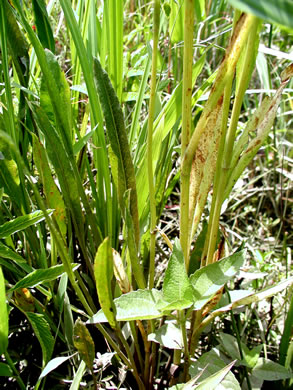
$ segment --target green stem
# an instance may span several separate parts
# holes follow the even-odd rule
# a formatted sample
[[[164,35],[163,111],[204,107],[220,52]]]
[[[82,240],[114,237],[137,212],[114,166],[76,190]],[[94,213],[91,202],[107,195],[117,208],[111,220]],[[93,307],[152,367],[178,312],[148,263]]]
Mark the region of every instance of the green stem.
[[[19,386],[22,390],[26,390],[26,387],[19,374],[19,373],[16,368],[7,350],[6,349],[5,354],[4,352],[5,358],[8,364],[14,373]]]
[[[181,146],[181,157],[182,161],[190,140],[191,130],[191,109],[192,87],[193,38],[194,12],[194,4],[193,0],[185,0],[184,36],[183,74],[182,103],[182,123]],[[180,241],[184,256],[187,271],[189,267],[189,189],[190,175],[183,175],[181,178],[181,193],[180,216]]]
[[[149,278],[148,286],[151,290],[154,286],[155,264],[155,245],[156,211],[155,188],[154,182],[152,149],[153,133],[153,127],[155,108],[156,79],[157,67],[157,62],[158,40],[160,20],[160,0],[154,0],[154,8],[153,31],[153,41],[152,62],[151,85],[149,109],[148,126],[147,153],[148,178],[149,188],[150,216],[151,219],[150,224],[150,255]]]
[[[240,358],[242,361],[244,357],[242,348],[240,335],[239,333],[234,314],[232,309],[230,312],[231,316],[232,324],[233,329],[236,335],[237,343],[239,351]],[[246,366],[244,366],[244,371],[247,383],[247,386],[249,390],[252,390],[252,387],[249,378],[248,371]],[[225,291],[227,294],[229,303],[231,303],[231,299],[228,288],[225,285]]]

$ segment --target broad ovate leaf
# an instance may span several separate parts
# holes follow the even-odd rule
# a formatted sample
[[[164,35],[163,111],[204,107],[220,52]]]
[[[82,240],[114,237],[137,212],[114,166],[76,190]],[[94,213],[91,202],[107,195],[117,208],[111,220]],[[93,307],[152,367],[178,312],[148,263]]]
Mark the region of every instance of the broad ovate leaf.
[[[161,304],[161,310],[180,310],[191,306],[194,301],[193,290],[187,274],[185,265],[184,256],[180,245],[180,241],[176,237],[173,247],[173,251],[167,267],[163,284],[163,301]]]
[[[228,257],[202,268],[198,270],[190,277],[190,281],[194,289],[195,303],[194,308],[197,310],[201,309],[217,292],[221,288],[233,277],[237,274],[240,268],[243,264],[245,260],[245,249],[235,253]]]
[[[119,321],[146,320],[162,317],[163,313],[157,308],[158,304],[158,301],[162,299],[162,295],[161,292],[155,289],[149,290],[143,290],[139,289],[122,295],[114,300],[114,302],[116,309],[116,320]],[[103,312],[103,310],[101,310],[93,316],[87,323],[93,323],[108,322],[107,318]]]

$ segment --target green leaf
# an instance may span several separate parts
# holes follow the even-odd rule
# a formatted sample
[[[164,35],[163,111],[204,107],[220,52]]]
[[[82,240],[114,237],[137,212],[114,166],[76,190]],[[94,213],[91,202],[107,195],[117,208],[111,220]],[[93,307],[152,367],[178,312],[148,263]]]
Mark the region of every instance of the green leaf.
[[[112,249],[109,242],[109,238],[106,238],[103,242],[99,247],[95,257],[94,270],[97,291],[100,304],[103,311],[106,316],[108,321],[112,328],[116,329],[117,325],[115,315],[116,317],[116,309],[113,300],[111,283],[113,276],[113,258]]]
[[[244,343],[241,343],[242,347],[243,354],[244,356],[242,361],[241,362],[242,364],[248,366],[246,367],[252,368],[255,366],[258,361],[260,353],[263,347],[263,345],[259,345],[255,347],[250,350],[248,348]]]
[[[32,0],[34,15],[34,19],[37,31],[38,36],[43,47],[48,49],[54,52],[55,50],[55,43],[53,33],[50,24],[49,18],[44,0]]]
[[[200,269],[190,276],[190,281],[194,289],[195,303],[194,307],[196,310],[200,309],[213,297],[215,293],[227,283],[232,277],[236,275],[240,268],[243,264],[245,260],[245,255],[246,251],[242,250],[233,254],[232,255],[217,262],[209,265]]]
[[[50,359],[53,351],[55,342],[50,330],[50,326],[42,314],[35,313],[31,312],[24,312],[32,326],[34,332],[41,346],[43,355],[43,365],[46,365]]]
[[[43,378],[52,371],[54,370],[66,361],[72,358],[75,354],[72,355],[64,357],[58,357],[53,359],[48,362],[42,371],[40,376],[38,380],[40,380]]]
[[[13,260],[17,262],[18,263],[26,263],[26,260],[16,252],[11,249],[5,245],[1,242],[0,243],[0,257],[1,257]]]
[[[263,19],[272,23],[276,23],[289,28],[293,30],[293,22],[292,18],[293,10],[293,4],[292,0],[276,0],[272,1],[262,0],[254,1],[256,0],[227,0],[231,5],[236,8],[247,13],[251,13],[262,19]]]
[[[56,113],[55,100],[53,101],[49,90],[48,81],[45,77],[42,79],[41,88],[40,104],[48,116],[59,132],[59,135],[62,140],[69,157],[73,155],[72,142],[73,137],[72,132],[72,119],[70,95],[70,89],[65,77],[58,63],[56,56],[50,51],[46,49],[45,51],[47,63],[50,71],[54,78],[56,89],[53,93],[58,94],[60,101],[60,107],[57,107],[59,113]],[[57,115],[62,115],[62,121],[60,124]]]
[[[4,353],[7,349],[8,345],[8,333],[9,329],[8,324],[8,314],[6,300],[5,282],[1,266],[0,269],[0,355]]]
[[[94,62],[94,70],[96,85],[105,119],[107,131],[111,147],[109,151],[109,155],[112,171],[113,179],[118,192],[119,203],[122,211],[124,210],[124,194],[127,190],[131,190],[130,195],[130,209],[135,233],[136,243],[138,246],[139,236],[139,226],[137,202],[136,181],[133,164],[128,143],[128,139],[125,127],[122,110],[118,99],[107,74],[102,68],[100,62],[95,57]]]
[[[85,324],[78,318],[74,326],[74,345],[75,347],[78,351],[82,359],[86,364],[86,365],[91,371],[93,368],[93,362],[95,358],[95,346],[92,338]]]
[[[180,245],[180,241],[176,237],[175,241],[172,254],[167,267],[163,284],[163,300],[161,308],[163,310],[180,310],[191,306],[194,301],[193,293],[193,289],[187,275],[183,253]]]
[[[38,210],[34,212],[23,216],[18,217],[8,222],[7,222],[0,226],[0,238],[6,238],[11,235],[17,232],[25,229],[30,226],[40,222],[45,219],[45,217],[43,212],[44,211]],[[47,210],[47,212],[50,216],[52,214],[52,210]]]
[[[230,371],[233,366],[235,362],[232,362],[214,374],[210,376],[199,384],[199,385],[193,388],[200,390],[215,389],[224,379]]]
[[[182,332],[179,326],[169,321],[166,323],[158,329],[153,333],[149,334],[148,339],[148,341],[153,341],[167,348],[172,349],[176,349],[180,350],[184,348],[184,346],[182,336]]]
[[[3,6],[5,10],[5,18],[8,43],[13,62],[17,72],[18,77],[22,86],[27,86],[29,75],[29,63],[28,44],[20,28],[10,5],[8,1],[3,1]]]
[[[34,161],[36,165],[39,172],[41,181],[43,185],[44,192],[46,196],[47,201],[47,205],[50,209],[54,209],[53,217],[55,217],[61,233],[65,239],[67,229],[66,220],[66,214],[65,205],[63,199],[57,186],[52,176],[51,169],[49,165],[47,155],[44,146],[40,142],[38,138],[33,134],[31,134],[33,142],[33,153]]]
[[[4,376],[11,377],[13,376],[13,372],[9,365],[8,365],[4,363],[0,362],[0,377]]]
[[[20,288],[34,287],[38,285],[49,281],[54,280],[61,276],[65,271],[64,266],[62,265],[57,265],[46,269],[39,269],[35,270],[16,283],[9,291],[11,292]],[[73,267],[79,266],[80,265],[72,264],[72,268]]]
[[[119,321],[146,320],[162,317],[162,312],[157,309],[157,302],[162,298],[161,292],[155,289],[149,290],[139,290],[141,289],[124,294],[114,300],[116,308],[116,320]],[[102,310],[101,310],[93,316],[87,323],[94,323],[107,322],[107,319]]]
[[[239,348],[237,343],[237,339],[233,336],[229,334],[223,333],[221,333],[219,334],[220,338],[220,344],[223,350],[233,359],[239,360],[241,359],[239,351]]]
[[[215,348],[214,348],[208,352],[203,354],[200,358],[192,362],[189,369],[189,373],[191,377],[197,376],[201,373],[200,382],[208,378],[212,375],[216,373],[225,367],[225,362],[219,351]],[[219,387],[217,387],[218,390],[223,389],[240,390],[241,388],[237,380],[232,372],[229,372],[225,378],[224,378]]]
[[[80,387],[80,383],[83,377],[83,375],[86,369],[86,363],[83,361],[82,360],[77,371],[75,374],[69,390],[79,390],[81,386]]]
[[[95,134],[96,130],[95,128],[94,130],[90,131],[75,143],[73,147],[73,151],[74,155],[77,155],[81,150],[87,143],[91,137]]]
[[[291,378],[293,377],[291,373],[283,366],[268,359],[263,358],[259,358],[257,363],[253,370],[253,375],[260,379],[268,381],[276,381]]]

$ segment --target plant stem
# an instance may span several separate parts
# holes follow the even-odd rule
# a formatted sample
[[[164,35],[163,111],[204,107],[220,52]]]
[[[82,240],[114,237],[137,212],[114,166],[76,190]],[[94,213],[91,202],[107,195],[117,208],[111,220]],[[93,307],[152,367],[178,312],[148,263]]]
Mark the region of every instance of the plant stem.
[[[22,390],[26,390],[26,387],[19,374],[19,373],[16,368],[7,350],[6,349],[5,354],[4,352],[5,358],[8,364],[14,373],[19,386]]]
[[[193,49],[193,35],[194,13],[194,7],[193,0],[185,0],[184,37],[183,73],[182,104],[182,123],[181,146],[181,159],[182,161],[189,143],[191,132],[191,108],[192,86],[192,71]],[[181,193],[180,216],[180,241],[184,256],[187,271],[189,267],[189,187],[190,175],[185,176],[181,176]]]
[[[149,186],[150,220],[150,257],[149,276],[148,287],[152,289],[154,285],[155,263],[155,245],[156,211],[155,188],[153,170],[152,140],[153,142],[153,127],[155,108],[156,79],[157,67],[157,62],[158,40],[160,20],[160,0],[154,0],[153,34],[152,66],[151,81],[150,101],[149,105],[148,126],[147,151],[148,180]]]

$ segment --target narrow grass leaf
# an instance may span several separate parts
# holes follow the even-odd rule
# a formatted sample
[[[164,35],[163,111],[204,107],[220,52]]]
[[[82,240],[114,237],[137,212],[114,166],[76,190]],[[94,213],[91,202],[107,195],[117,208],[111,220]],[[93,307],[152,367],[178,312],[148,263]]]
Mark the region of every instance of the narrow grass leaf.
[[[245,255],[246,251],[242,250],[233,254],[232,255],[217,262],[206,266],[198,270],[192,275],[190,277],[190,281],[194,289],[194,308],[197,310],[201,309],[217,292],[221,288],[234,276],[238,273],[245,260]]]
[[[97,291],[100,304],[103,311],[106,316],[109,323],[114,329],[117,327],[116,316],[116,310],[115,306],[113,302],[111,282],[113,277],[113,258],[112,249],[108,238],[107,237],[99,247],[95,257],[94,270]]]
[[[93,363],[95,356],[95,345],[90,333],[87,328],[85,324],[78,318],[74,326],[74,330],[73,339],[75,348],[78,350],[79,354],[82,359],[86,364],[87,368],[91,370],[93,369]]]
[[[12,220],[7,222],[0,226],[0,238],[6,238],[13,234],[17,232],[25,229],[44,220],[45,218],[43,211],[39,210],[38,210],[34,212],[23,216],[18,217]],[[51,210],[47,210],[48,214],[51,215],[53,211]]]
[[[18,263],[25,263],[26,265],[26,260],[16,252],[12,250],[12,249],[0,242],[0,257],[12,260]]]
[[[5,282],[1,266],[0,269],[0,355],[6,352],[8,345],[8,334],[9,330],[8,323],[8,314],[6,301],[6,297]]]
[[[51,357],[53,352],[55,342],[50,330],[50,327],[43,314],[29,312],[24,313],[28,319],[41,346],[43,355],[43,365],[47,364]]]
[[[162,317],[162,312],[157,309],[158,302],[162,297],[161,292],[155,289],[149,290],[142,290],[140,289],[126,294],[124,294],[114,300],[114,302],[116,309],[116,317],[117,321],[147,320]],[[93,324],[103,322],[108,322],[106,317],[102,310],[101,310],[93,316],[88,322]]]
[[[54,54],[55,50],[55,42],[47,11],[46,4],[44,0],[32,0],[33,9],[34,13],[34,19],[38,36],[44,48],[51,50]]]
[[[76,373],[75,374],[73,380],[69,389],[70,390],[79,390],[80,388],[80,383],[82,380],[84,373],[86,369],[86,363],[83,361],[81,361],[81,362]]]
[[[31,288],[43,283],[54,280],[61,276],[65,271],[64,266],[62,265],[57,265],[46,269],[37,269],[32,272],[24,277],[24,278],[16,283],[9,291],[13,291],[18,289],[21,288],[25,288],[29,287]],[[76,269],[77,265],[76,264],[72,264],[73,270]]]
[[[20,29],[17,21],[10,5],[8,1],[3,1],[3,6],[5,11],[6,27],[8,43],[10,53],[20,82],[22,86],[27,86],[28,79],[29,75],[29,61],[28,44],[23,34]]]
[[[95,79],[99,96],[105,119],[107,131],[111,147],[110,158],[113,179],[117,189],[120,207],[123,212],[124,208],[124,202],[123,198],[126,190],[131,190],[130,197],[130,208],[135,234],[137,246],[139,239],[139,228],[137,202],[136,182],[133,164],[128,143],[128,139],[124,123],[123,114],[117,97],[107,74],[102,68],[100,62],[95,57],[94,62],[94,69]]]

